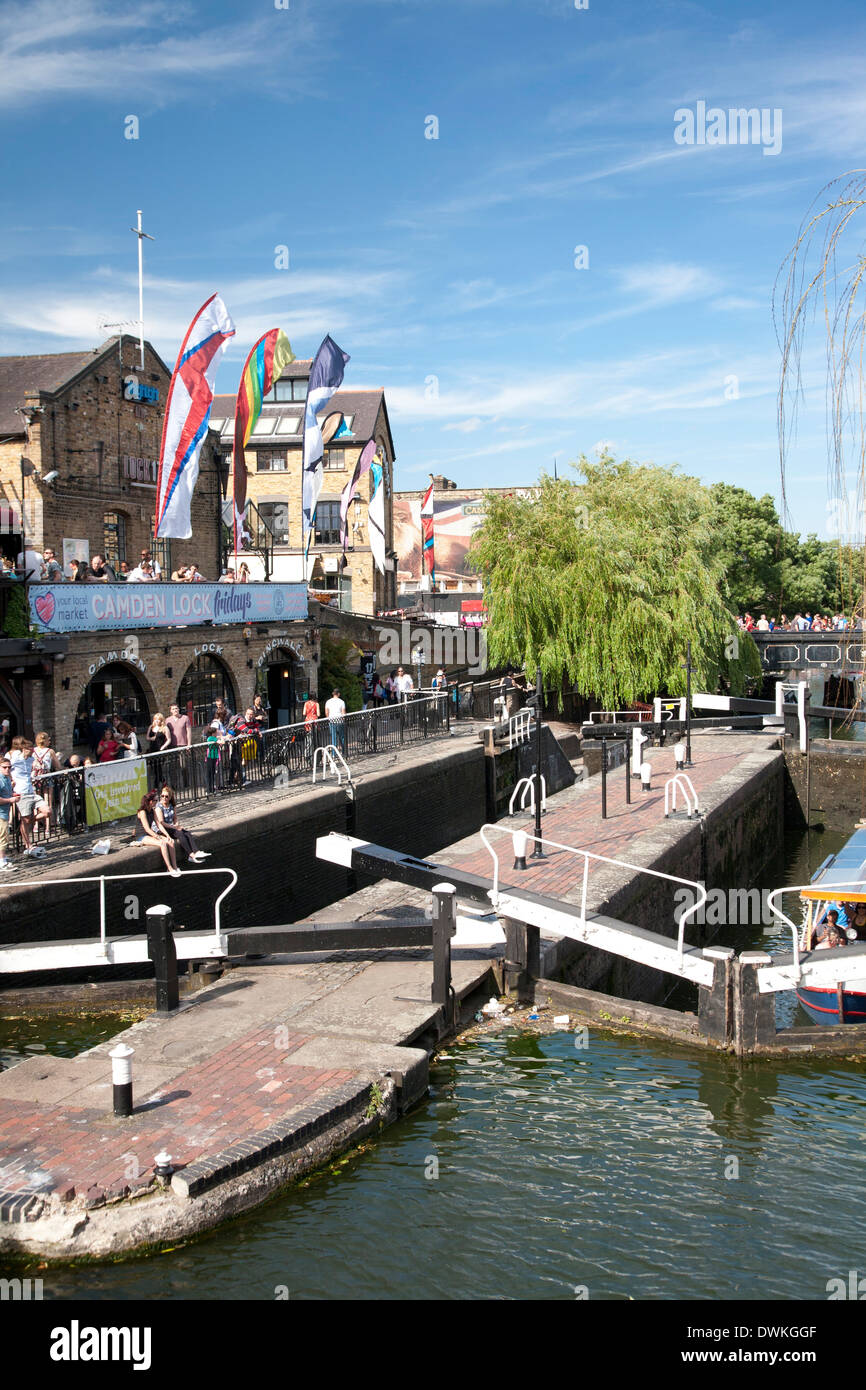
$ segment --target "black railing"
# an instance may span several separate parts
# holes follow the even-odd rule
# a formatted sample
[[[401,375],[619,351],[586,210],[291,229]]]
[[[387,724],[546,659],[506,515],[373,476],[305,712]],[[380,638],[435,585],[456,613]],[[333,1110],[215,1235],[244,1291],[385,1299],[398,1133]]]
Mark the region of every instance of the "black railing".
[[[450,729],[450,703],[443,695],[420,698],[348,715],[341,721],[320,720],[279,727],[251,735],[228,738],[216,745],[205,743],[141,755],[140,761],[146,765],[148,790],[168,785],[174,790],[177,804],[186,805],[244,789],[268,786],[278,789],[311,773],[315,749],[334,744],[351,768],[361,759],[447,734]],[[41,778],[36,791],[50,803],[52,834],[72,835],[99,827],[88,823],[84,767],[47,774]],[[12,829],[15,846],[20,846],[20,825],[14,816]],[[90,797],[91,817],[95,798]],[[133,821],[131,814],[119,820]]]

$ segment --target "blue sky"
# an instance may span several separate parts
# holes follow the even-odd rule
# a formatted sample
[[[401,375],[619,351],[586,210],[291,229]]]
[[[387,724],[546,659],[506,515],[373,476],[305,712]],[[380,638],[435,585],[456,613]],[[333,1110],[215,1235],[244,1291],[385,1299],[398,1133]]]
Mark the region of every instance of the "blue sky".
[[[616,453],[779,495],[776,407],[780,356],[770,311],[773,284],[806,210],[828,180],[862,164],[866,103],[866,15],[861,0],[592,1],[579,11],[572,0],[287,0],[213,0],[207,4],[143,0],[127,10],[98,0],[0,4],[0,120],[7,168],[0,208],[0,353],[59,351],[101,342],[100,324],[137,318],[135,210],[157,241],[146,243],[145,330],[170,365],[192,313],[219,289],[239,329],[216,386],[231,391],[250,343],[270,326],[284,327],[298,356],[310,356],[327,331],[351,354],[345,385],[386,387],[395,438],[398,488],[420,487],[433,470],[464,484],[523,484],[608,440]],[[808,335],[803,356],[806,395],[787,481],[793,525],[829,537],[821,324]],[[760,143],[677,144],[674,112],[707,107],[781,110],[781,150],[769,154]],[[275,247],[289,246],[290,270],[275,270]],[[139,118],[139,139],[123,138],[129,115]],[[579,246],[587,247],[588,266],[574,266]]]

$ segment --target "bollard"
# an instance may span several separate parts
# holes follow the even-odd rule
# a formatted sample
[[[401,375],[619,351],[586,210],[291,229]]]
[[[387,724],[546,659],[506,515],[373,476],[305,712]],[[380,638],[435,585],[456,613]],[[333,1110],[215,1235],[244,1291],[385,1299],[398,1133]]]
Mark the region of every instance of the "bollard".
[[[642,762],[640,768],[640,776],[643,792],[651,792],[651,764],[648,762]]]
[[[112,1064],[113,1102],[113,1112],[116,1117],[125,1118],[131,1116],[133,1108],[132,1093],[132,1068],[131,1059],[135,1050],[122,1042],[109,1052]]]
[[[155,1176],[165,1184],[171,1178],[173,1171],[171,1164],[171,1155],[164,1150],[155,1156]]]
[[[626,790],[626,805],[631,804],[631,781],[627,737],[624,748],[624,754],[623,763],[625,772]]]
[[[686,746],[684,742],[679,742],[674,746],[675,766],[677,771],[683,770],[685,766],[686,752]]]
[[[456,933],[456,888],[447,882],[433,886],[432,924],[433,944],[433,983],[431,991],[431,1001],[447,1010],[451,994],[451,939]]]
[[[606,740],[603,736],[601,739],[601,813],[602,819],[607,819],[607,744]]]
[[[526,856],[529,837],[525,831],[514,831],[513,836],[514,861],[513,868],[516,870],[527,870]]]
[[[149,908],[146,913],[146,926],[148,946],[148,958],[154,963],[156,986],[156,1008],[158,1014],[165,1015],[178,1010],[179,1002],[177,960],[172,931],[172,911],[169,906],[162,904]]]
[[[634,728],[632,735],[632,746],[631,763],[632,775],[636,778],[640,778],[640,769],[642,761],[642,745],[648,741],[646,737],[639,728]]]

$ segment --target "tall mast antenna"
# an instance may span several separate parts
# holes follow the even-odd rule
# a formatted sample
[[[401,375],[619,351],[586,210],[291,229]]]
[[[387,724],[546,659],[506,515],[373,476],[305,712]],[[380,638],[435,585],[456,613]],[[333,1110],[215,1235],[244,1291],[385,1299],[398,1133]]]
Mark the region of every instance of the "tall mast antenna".
[[[142,231],[142,210],[137,210],[137,227],[130,228],[138,237],[138,268],[139,302],[140,355],[140,369],[144,370],[144,342],[143,319],[143,250],[142,243],[145,238],[152,240],[156,238]]]

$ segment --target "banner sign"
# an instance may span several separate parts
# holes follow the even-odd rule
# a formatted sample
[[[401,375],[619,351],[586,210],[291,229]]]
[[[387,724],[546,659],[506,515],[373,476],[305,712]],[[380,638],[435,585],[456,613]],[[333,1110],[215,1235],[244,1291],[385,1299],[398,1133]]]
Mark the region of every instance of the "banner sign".
[[[197,583],[146,583],[29,585],[31,623],[42,632],[59,633],[205,624],[239,624],[302,620],[308,617],[307,588],[304,584],[275,583],[224,584],[201,582]]]
[[[142,798],[147,791],[147,772],[145,760],[141,758],[124,758],[119,760],[94,765],[85,769],[86,804],[87,826],[101,826],[116,820],[136,815]]]

